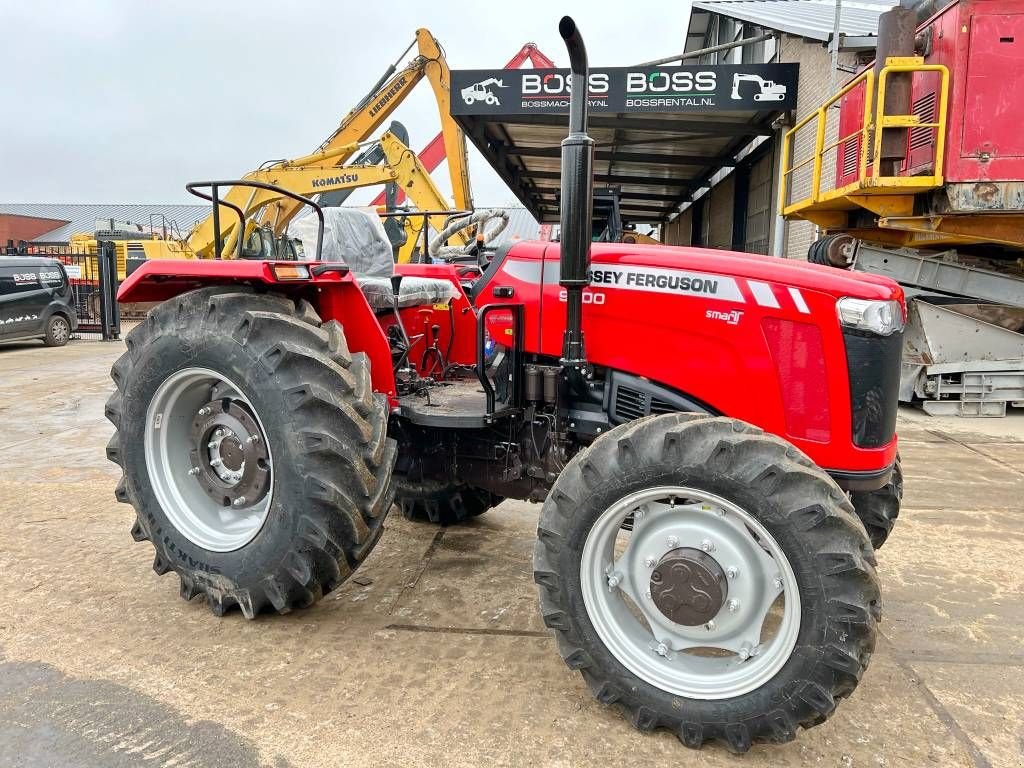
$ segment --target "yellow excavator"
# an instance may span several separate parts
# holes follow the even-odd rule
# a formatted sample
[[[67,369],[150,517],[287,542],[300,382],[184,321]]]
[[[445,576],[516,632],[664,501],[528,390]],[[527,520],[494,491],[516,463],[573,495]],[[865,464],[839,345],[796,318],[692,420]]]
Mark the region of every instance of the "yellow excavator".
[[[376,140],[369,139],[424,77],[430,82],[438,108],[456,210],[473,211],[464,133],[450,115],[450,72],[440,44],[426,28],[416,30],[416,38],[362,100],[342,120],[338,127],[314,152],[298,158],[270,163],[243,176],[244,180],[275,184],[305,197],[342,190],[396,182],[419,211],[443,212],[453,210],[413,151],[389,130]],[[257,236],[266,245],[287,246],[287,226],[303,208],[301,204],[271,192],[249,187],[233,187],[221,196],[221,251],[226,259],[237,253],[238,226],[232,205],[245,213],[245,232],[241,234],[247,251],[254,247]],[[127,253],[150,258],[214,258],[217,251],[212,215],[198,223],[185,238],[168,237],[117,242],[119,278],[125,277]],[[406,237],[398,255],[399,261],[409,261],[423,227],[444,228],[446,213],[438,213],[428,216],[405,218]],[[360,149],[376,142],[384,155],[382,163],[367,165],[345,165]],[[72,237],[72,248],[95,253],[96,242],[92,234]],[[473,234],[464,229],[451,237],[459,246],[468,244]],[[418,53],[399,71],[398,64],[415,45]]]
[[[361,145],[344,145],[328,151],[274,164],[245,175],[244,180],[274,185],[307,197],[315,195],[393,183],[401,187],[418,210],[431,214],[418,217],[412,215],[404,217],[405,237],[398,254],[398,261],[409,262],[425,222],[438,232],[446,225],[451,205],[440,191],[415,153],[391,131],[386,131],[375,143],[381,151],[384,159],[379,163],[338,167],[330,163],[333,158],[356,151]],[[245,250],[260,249],[264,258],[281,257],[277,249],[290,247],[286,228],[303,206],[280,194],[269,190],[238,187],[231,190],[225,197],[241,208],[246,217]],[[182,245],[195,248],[189,256],[212,259],[214,246],[212,220],[201,221]],[[237,244],[237,218],[230,213],[222,216],[222,258],[233,258]],[[461,244],[468,243],[468,234],[460,231],[452,237]],[[239,190],[246,192],[244,196],[234,194]],[[232,195],[243,199],[231,201]],[[257,245],[257,238],[262,238],[262,245]]]

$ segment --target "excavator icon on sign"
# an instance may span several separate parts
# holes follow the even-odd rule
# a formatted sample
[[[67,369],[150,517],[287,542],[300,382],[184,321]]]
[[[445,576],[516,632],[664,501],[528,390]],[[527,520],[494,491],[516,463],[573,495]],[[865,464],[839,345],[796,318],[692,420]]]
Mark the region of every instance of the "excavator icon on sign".
[[[754,96],[754,101],[783,101],[787,93],[787,87],[754,74],[742,73],[734,73],[731,96],[732,100],[741,100],[740,84],[749,82],[757,85],[759,90]]]
[[[499,88],[506,87],[501,80],[493,77],[463,88],[460,93],[466,105],[471,105],[479,101],[483,101],[489,105],[501,105],[500,100],[496,94],[490,90],[490,86],[495,86]]]

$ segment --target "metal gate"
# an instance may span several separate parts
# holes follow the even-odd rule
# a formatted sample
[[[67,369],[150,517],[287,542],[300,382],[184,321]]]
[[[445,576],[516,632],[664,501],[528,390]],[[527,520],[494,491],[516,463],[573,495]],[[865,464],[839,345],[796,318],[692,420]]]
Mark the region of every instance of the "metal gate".
[[[120,338],[120,314],[116,298],[118,286],[118,270],[114,243],[100,241],[92,252],[81,252],[82,248],[66,243],[32,243],[26,250],[26,255],[46,256],[61,261],[68,276],[78,320],[78,333],[100,334],[104,340],[115,340]]]

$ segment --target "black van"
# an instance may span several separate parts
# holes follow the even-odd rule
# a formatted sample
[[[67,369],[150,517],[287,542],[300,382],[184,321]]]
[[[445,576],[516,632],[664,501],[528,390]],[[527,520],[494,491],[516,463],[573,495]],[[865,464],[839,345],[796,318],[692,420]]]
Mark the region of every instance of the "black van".
[[[63,265],[54,258],[20,257],[0,257],[0,342],[39,338],[50,346],[61,346],[67,343],[71,335],[77,328],[77,318],[68,277]]]

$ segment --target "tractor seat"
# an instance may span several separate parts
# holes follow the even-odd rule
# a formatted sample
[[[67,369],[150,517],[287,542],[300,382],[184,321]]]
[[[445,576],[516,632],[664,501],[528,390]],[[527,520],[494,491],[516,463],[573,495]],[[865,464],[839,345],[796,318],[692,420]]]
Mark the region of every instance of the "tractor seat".
[[[381,220],[374,209],[330,207],[321,209],[325,220],[320,261],[346,264],[355,276],[370,306],[375,310],[392,309],[393,299],[390,277],[394,272],[394,253]],[[448,280],[409,276],[403,279],[400,290],[399,308],[446,303],[459,295],[459,290]],[[316,253],[318,225],[314,218],[308,216],[291,222],[290,234],[302,240],[305,254]]]
[[[402,279],[398,302],[400,308],[436,304],[445,304],[459,295],[459,291],[450,281],[441,279],[407,276]],[[390,278],[362,275],[356,275],[357,281],[372,309],[377,310],[393,308],[393,293]]]

